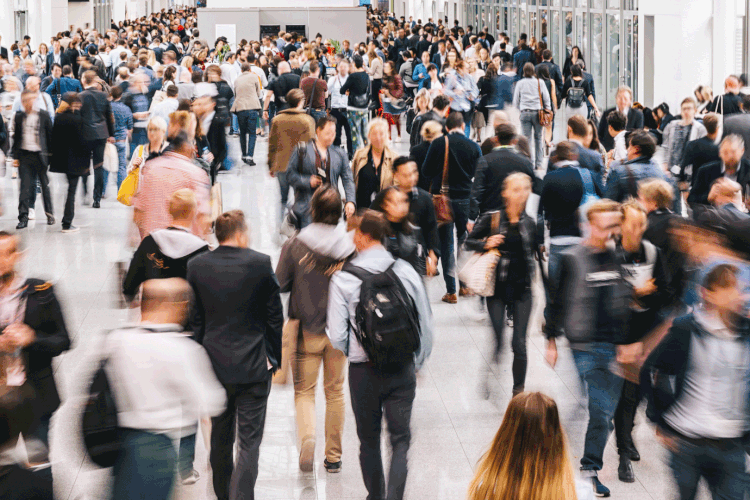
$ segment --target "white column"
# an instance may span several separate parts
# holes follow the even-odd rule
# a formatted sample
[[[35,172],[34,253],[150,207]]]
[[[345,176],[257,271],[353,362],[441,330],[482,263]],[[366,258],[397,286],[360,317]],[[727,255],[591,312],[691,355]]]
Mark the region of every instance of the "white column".
[[[734,73],[735,23],[735,2],[726,0],[713,0],[712,53],[712,86],[714,90],[714,95],[718,95],[723,94],[724,85],[724,81],[727,76]]]

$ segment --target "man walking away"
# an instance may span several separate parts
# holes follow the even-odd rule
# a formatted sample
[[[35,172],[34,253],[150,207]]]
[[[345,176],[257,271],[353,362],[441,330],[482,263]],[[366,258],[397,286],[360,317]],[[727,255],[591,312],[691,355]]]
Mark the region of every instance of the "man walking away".
[[[105,146],[107,142],[114,142],[115,129],[111,105],[106,94],[98,89],[97,74],[93,71],[87,71],[83,74],[82,81],[84,91],[80,93],[81,104],[81,115],[84,126],[84,132],[83,137],[86,142],[86,147],[89,156],[93,154],[93,163],[95,176],[94,197],[93,208],[100,208],[100,202],[106,186],[104,177],[103,162]]]
[[[227,410],[212,420],[210,463],[213,470],[213,487],[218,500],[254,499],[254,488],[258,473],[259,450],[265,423],[267,401],[271,388],[271,375],[281,364],[281,339],[283,316],[278,283],[269,257],[249,249],[249,235],[244,213],[238,209],[220,215],[215,224],[215,235],[220,245],[217,249],[194,258],[188,264],[187,278],[195,293],[195,303],[191,324],[195,340],[206,348],[217,376],[227,392]],[[236,462],[232,459],[236,438],[239,443]]]
[[[432,313],[422,281],[411,265],[402,260],[394,260],[382,245],[386,232],[386,222],[381,214],[368,210],[363,215],[353,238],[359,255],[333,275],[330,285],[327,318],[327,333],[333,346],[349,357],[349,381],[352,404],[360,445],[360,463],[365,486],[371,499],[402,500],[405,490],[407,474],[407,455],[411,437],[410,420],[416,388],[416,373],[430,354],[432,343]],[[381,454],[381,433],[383,416],[387,422],[392,450],[387,487]],[[377,331],[383,336],[380,344],[361,341]],[[385,331],[384,324],[399,326]],[[365,321],[358,321],[358,317],[366,317]],[[373,331],[366,331],[371,324]]]
[[[241,152],[243,161],[250,166],[256,165],[253,159],[256,141],[257,124],[261,107],[261,83],[257,75],[252,71],[250,63],[242,63],[242,74],[235,80],[235,98],[231,111],[238,116]]]

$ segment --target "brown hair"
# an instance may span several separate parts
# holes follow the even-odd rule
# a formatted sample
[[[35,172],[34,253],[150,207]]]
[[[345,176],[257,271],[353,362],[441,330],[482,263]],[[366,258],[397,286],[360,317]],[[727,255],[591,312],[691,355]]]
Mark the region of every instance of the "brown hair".
[[[586,212],[586,216],[589,223],[594,215],[602,213],[619,212],[620,208],[620,204],[612,200],[606,199],[601,199],[592,203],[588,208]]]
[[[703,124],[706,129],[707,133],[712,135],[716,133],[718,129],[720,117],[717,113],[709,113],[704,116],[703,120]]]
[[[337,226],[342,214],[342,200],[340,195],[338,189],[329,184],[319,188],[314,193],[310,202],[312,219],[313,223],[318,223]]]
[[[582,116],[578,115],[574,115],[568,120],[567,124],[575,136],[580,137],[586,137],[588,130],[588,124],[586,119]]]
[[[376,211],[368,208],[361,216],[357,230],[373,239],[377,241],[382,241],[388,232],[388,225],[382,213]]]
[[[674,199],[674,192],[671,185],[666,181],[659,179],[647,179],[639,184],[638,192],[640,197],[656,204],[657,208],[662,209],[667,209],[672,206]]]
[[[555,152],[557,161],[577,161],[578,157],[577,150],[577,145],[571,141],[561,141],[557,146]],[[581,118],[580,116],[577,117]]]
[[[731,286],[736,286],[738,278],[737,277],[739,270],[736,266],[729,264],[719,264],[712,269],[705,277],[702,284],[705,289],[714,290],[717,288],[727,288]]]
[[[549,397],[538,392],[523,392],[512,399],[506,411],[501,425],[489,449],[479,461],[475,475],[469,487],[468,500],[516,499],[533,500],[573,500],[577,499],[572,467],[568,455],[566,442],[555,401]]]
[[[244,213],[242,210],[236,209],[221,214],[217,219],[215,223],[215,234],[217,239],[220,244],[228,240],[238,233],[241,232],[246,232],[248,228],[246,223]]]
[[[287,102],[290,108],[296,108],[299,104],[301,102],[305,100],[305,95],[303,90],[298,88],[294,88],[287,92],[286,97]]]

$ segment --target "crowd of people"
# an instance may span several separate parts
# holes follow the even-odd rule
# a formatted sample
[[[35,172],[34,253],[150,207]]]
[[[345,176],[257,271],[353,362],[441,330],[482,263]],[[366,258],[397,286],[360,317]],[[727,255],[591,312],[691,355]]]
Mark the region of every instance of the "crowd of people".
[[[35,48],[28,37],[1,51],[0,142],[19,182],[17,233],[0,230],[0,497],[25,500],[53,498],[48,434],[60,402],[51,361],[72,346],[52,283],[20,276],[21,233],[34,218],[38,192],[48,225],[56,224],[48,172],[66,174],[68,185],[61,231],[72,234],[79,182],[87,205],[97,210],[108,193],[132,209],[134,253],[123,277],[122,294],[140,316],[139,323],[104,334],[100,369],[92,383],[83,423],[85,447],[93,462],[113,466],[112,499],[169,499],[176,482],[194,485],[201,475],[193,466],[198,431],[207,435],[214,492],[219,500],[253,499],[271,384],[292,374],[300,470],[313,471],[316,453],[315,394],[322,363],[325,399],[324,470],[341,472],[346,380],[360,446],[359,461],[369,500],[404,498],[417,374],[430,356],[435,326],[425,281],[442,273],[445,303],[478,299],[494,331],[493,363],[499,363],[505,327],[512,329],[512,401],[467,490],[469,500],[505,498],[582,499],[611,495],[598,477],[610,431],[615,430],[619,481],[634,482],[640,455],[632,434],[640,400],[667,452],[679,499],[693,499],[703,478],[715,499],[739,499],[748,494],[747,439],[750,432],[750,264],[750,147],[750,94],[743,94],[744,77],[728,76],[723,96],[704,86],[682,101],[677,118],[664,103],[649,109],[634,101],[631,88],[619,87],[614,108],[601,112],[581,49],[572,46],[561,69],[543,42],[476,30],[367,10],[367,39],[354,44],[284,33],[231,46],[224,37],[211,44],[200,35],[195,9],[180,9],[114,24],[105,33],[81,29],[63,32]],[[574,473],[555,400],[526,388],[528,331],[534,306],[544,303],[545,361],[556,367],[560,339],[565,336],[588,400],[588,423],[579,471]],[[277,213],[282,245],[278,262],[251,248],[245,213],[221,205],[221,172],[256,164],[257,137],[268,137],[268,174],[278,179],[281,203]],[[385,472],[381,446],[384,418],[391,446],[390,469]],[[229,153],[230,136],[239,136],[241,165]],[[14,451],[22,434],[28,458],[19,463]],[[409,136],[408,155],[399,154],[402,133]],[[552,144],[555,122],[566,139]],[[281,299],[289,293],[286,319]]]

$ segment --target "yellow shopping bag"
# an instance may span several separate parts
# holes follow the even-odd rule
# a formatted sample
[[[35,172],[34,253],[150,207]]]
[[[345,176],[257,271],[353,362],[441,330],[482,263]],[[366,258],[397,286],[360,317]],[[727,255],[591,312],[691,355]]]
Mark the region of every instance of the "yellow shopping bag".
[[[132,206],[134,196],[138,190],[139,174],[140,167],[136,167],[126,176],[121,185],[117,195],[117,200],[121,203],[127,206]]]

